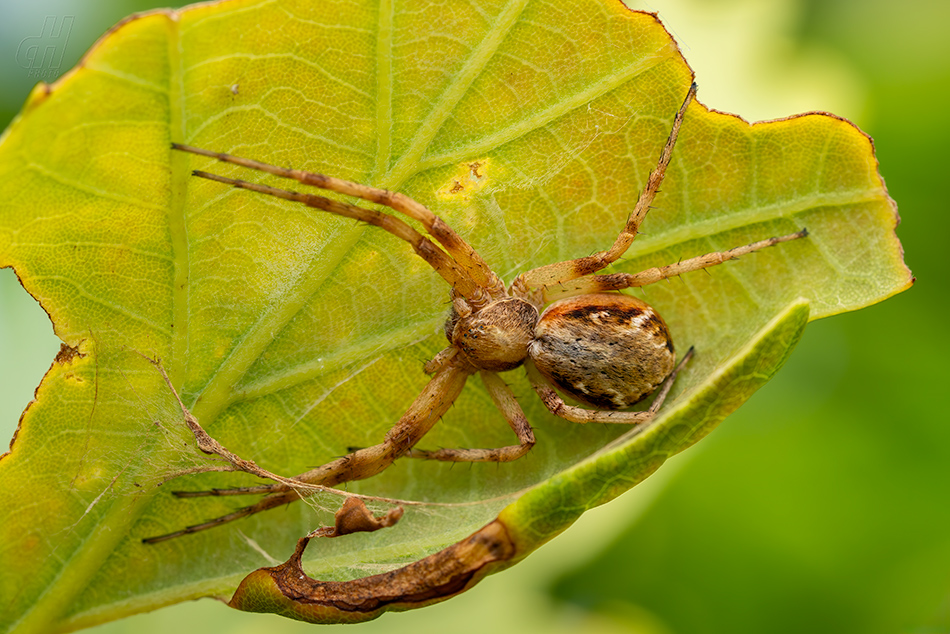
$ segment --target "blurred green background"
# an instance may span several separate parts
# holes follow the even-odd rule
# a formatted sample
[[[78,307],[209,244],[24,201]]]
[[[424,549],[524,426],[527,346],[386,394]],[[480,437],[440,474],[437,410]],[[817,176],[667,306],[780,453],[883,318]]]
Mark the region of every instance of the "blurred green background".
[[[950,94],[950,4],[944,0],[656,0],[631,5],[659,13],[698,75],[701,102],[755,121],[811,110],[826,110],[851,119],[874,138],[882,172],[904,220],[898,232],[918,282],[914,288],[878,306],[811,324],[787,367],[708,439],[666,464],[656,476],[615,502],[586,514],[577,525],[523,563],[445,604],[348,628],[355,632],[453,631],[700,633],[867,632],[946,633],[950,629],[950,417],[938,386],[947,382],[948,328],[940,320],[948,305],[948,265],[940,254],[950,233],[945,183],[950,132],[946,102]],[[127,14],[157,6],[144,0],[0,1],[0,128],[7,126],[36,81],[16,53],[23,39],[41,34],[46,16],[74,16],[60,71],[66,71],[101,33]],[[47,318],[7,270],[0,270],[0,437],[11,438],[19,416],[59,347]],[[314,627],[270,616],[240,614],[208,599],[97,627],[96,633],[311,631]]]

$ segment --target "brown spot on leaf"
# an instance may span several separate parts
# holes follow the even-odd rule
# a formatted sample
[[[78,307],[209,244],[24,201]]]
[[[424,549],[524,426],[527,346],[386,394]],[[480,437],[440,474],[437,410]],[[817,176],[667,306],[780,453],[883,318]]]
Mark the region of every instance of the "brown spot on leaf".
[[[54,362],[61,365],[65,365],[72,362],[76,358],[83,358],[87,355],[81,353],[78,347],[72,347],[64,343],[62,343]]]

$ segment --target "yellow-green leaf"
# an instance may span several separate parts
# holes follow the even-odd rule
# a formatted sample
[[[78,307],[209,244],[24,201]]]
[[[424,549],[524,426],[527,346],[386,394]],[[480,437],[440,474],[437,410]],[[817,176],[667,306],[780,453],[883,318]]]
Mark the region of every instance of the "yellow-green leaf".
[[[12,449],[0,462],[2,628],[26,632],[73,629],[198,596],[228,596],[249,571],[288,558],[298,537],[332,520],[333,497],[299,505],[153,546],[140,541],[241,507],[236,498],[178,500],[167,490],[252,485],[252,479],[232,474],[193,475],[159,486],[177,471],[203,466],[172,395],[146,356],[159,358],[185,402],[215,439],[270,470],[290,476],[359,447],[377,443],[426,382],[421,365],[446,344],[440,331],[448,300],[446,285],[401,241],[369,227],[189,176],[212,163],[169,150],[178,141],[402,191],[431,207],[470,241],[505,280],[534,266],[589,254],[612,244],[658,155],[692,77],[675,44],[653,15],[631,12],[614,0],[506,1],[424,6],[406,2],[264,3],[244,0],[140,16],[116,27],[68,74],[50,86],[40,85],[0,141],[0,266],[11,266],[48,313],[64,346],[23,417]],[[349,490],[418,502],[395,528],[311,544],[304,561],[312,577],[341,580],[396,567],[453,543],[502,513],[524,556],[568,525],[579,513],[624,491],[712,428],[777,370],[796,341],[805,320],[855,309],[899,292],[911,283],[894,230],[898,217],[879,175],[870,140],[847,121],[819,113],[755,126],[696,104],[688,112],[662,192],[636,243],[616,269],[630,272],[808,227],[810,237],[647,289],[641,294],[663,314],[681,351],[693,344],[698,351],[656,424],[645,434],[565,422],[548,414],[518,370],[507,375],[539,438],[529,457],[513,464],[460,466],[406,460]],[[477,380],[473,381],[421,447],[493,447],[513,443],[511,432]],[[236,168],[214,165],[218,173],[244,176]]]

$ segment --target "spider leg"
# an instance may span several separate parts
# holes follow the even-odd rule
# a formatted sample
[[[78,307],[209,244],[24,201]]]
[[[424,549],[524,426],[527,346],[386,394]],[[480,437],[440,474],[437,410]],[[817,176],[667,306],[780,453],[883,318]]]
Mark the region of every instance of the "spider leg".
[[[307,486],[332,487],[342,483],[368,478],[383,471],[401,456],[406,454],[434,425],[454,403],[474,369],[465,361],[450,360],[441,367],[399,420],[387,433],[382,443],[359,450],[292,478],[294,485],[276,484],[265,487],[248,487],[228,492],[219,489],[212,492],[177,492],[178,497],[197,497],[203,495],[224,495],[254,493],[269,493],[254,504],[226,515],[167,534],[144,539],[144,543],[156,543],[184,535],[194,533],[293,502],[310,494]]]
[[[503,414],[518,438],[520,444],[492,449],[443,449],[432,451],[412,449],[406,457],[455,462],[508,462],[523,457],[536,443],[531,426],[511,390],[496,372],[481,371],[480,375],[494,403]]]
[[[410,244],[417,255],[421,257],[459,293],[466,297],[479,296],[479,287],[469,275],[444,251],[435,246],[431,241],[400,219],[377,211],[365,209],[354,205],[320,196],[291,191],[195,170],[192,174],[206,179],[296,202],[337,215],[368,223],[383,229]]]
[[[547,382],[534,366],[530,360],[526,362],[526,369],[533,388],[551,413],[572,422],[579,423],[600,423],[641,424],[650,421],[663,404],[674,382],[677,375],[693,356],[694,350],[690,349],[664,382],[648,410],[631,412],[621,411],[592,410],[566,404],[560,396]]]
[[[768,247],[802,238],[808,235],[808,230],[804,228],[797,232],[778,237],[774,237],[731,249],[726,251],[709,253],[662,267],[654,267],[635,274],[619,273],[604,275],[593,275],[565,282],[558,285],[549,287],[544,290],[544,300],[549,301],[579,295],[645,286],[686,273],[715,266]]]
[[[442,219],[422,204],[403,194],[356,183],[317,173],[281,167],[224,153],[214,152],[182,144],[173,143],[171,148],[217,159],[221,161],[268,173],[322,189],[360,198],[366,201],[381,204],[420,222],[428,233],[439,242],[464,271],[474,284],[503,295],[504,285],[478,253]],[[208,178],[208,173],[195,171],[195,175]],[[339,213],[334,209],[321,208],[332,213]]]
[[[529,289],[544,287],[591,274],[604,268],[622,256],[633,242],[638,232],[639,227],[649,210],[662,182],[672,156],[672,152],[687,108],[694,98],[697,86],[693,83],[682,105],[677,113],[668,139],[661,153],[657,167],[650,173],[646,186],[640,195],[633,211],[630,215],[625,226],[610,249],[589,256],[547,265],[522,273],[512,285]]]
[[[208,490],[194,491],[173,491],[172,493],[175,497],[184,498],[227,496],[239,495],[262,494],[268,494],[274,492],[274,485],[263,485],[222,489],[216,488]]]

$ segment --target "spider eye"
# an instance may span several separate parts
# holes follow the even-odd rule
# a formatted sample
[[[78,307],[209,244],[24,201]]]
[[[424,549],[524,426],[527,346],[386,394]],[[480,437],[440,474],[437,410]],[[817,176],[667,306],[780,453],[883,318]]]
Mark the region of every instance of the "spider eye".
[[[580,401],[602,409],[622,409],[635,404],[653,393],[671,373],[675,363],[674,347],[666,324],[650,305],[634,297],[618,294],[592,294],[569,298],[553,303],[542,313],[535,330],[535,339],[529,347],[529,353],[538,370],[558,388]]]

